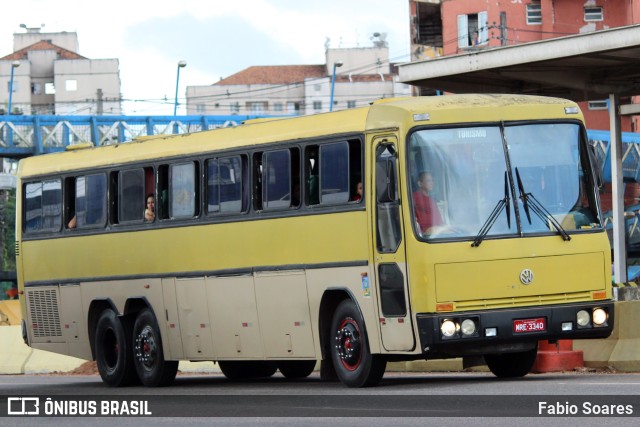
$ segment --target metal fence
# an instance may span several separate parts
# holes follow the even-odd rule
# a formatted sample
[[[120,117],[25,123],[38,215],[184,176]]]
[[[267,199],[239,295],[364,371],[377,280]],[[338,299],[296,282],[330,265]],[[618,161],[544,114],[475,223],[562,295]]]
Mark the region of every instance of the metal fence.
[[[39,115],[31,116],[5,115],[0,117],[0,157],[18,158],[64,150],[66,146],[84,142],[90,142],[97,146],[126,142],[140,136],[187,133],[237,125],[256,116],[242,116],[238,115],[226,116],[71,116]]]

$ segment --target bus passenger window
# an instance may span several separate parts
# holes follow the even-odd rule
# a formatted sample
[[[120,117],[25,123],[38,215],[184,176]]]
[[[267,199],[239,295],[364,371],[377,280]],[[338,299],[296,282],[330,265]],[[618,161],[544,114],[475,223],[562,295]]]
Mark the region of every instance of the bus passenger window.
[[[122,171],[119,173],[118,186],[118,218],[120,223],[125,222],[141,222],[143,218],[145,207],[144,169],[133,169],[135,170]]]
[[[349,201],[349,148],[347,142],[339,142],[320,146],[320,204],[330,204],[345,203]]]
[[[196,190],[197,176],[195,163],[189,162],[190,163],[175,164],[170,166],[169,204],[170,214],[171,218],[190,218],[197,215]]]
[[[30,183],[25,185],[25,215],[24,226],[26,232],[55,231],[59,231],[62,223],[62,188],[60,180],[53,180],[44,182]]]
[[[71,218],[68,224],[68,228],[73,228],[75,218],[75,225],[79,228],[104,226],[106,221],[107,206],[106,205],[107,195],[106,174],[96,174],[78,177],[75,184],[75,216]]]
[[[307,203],[309,205],[315,205],[319,204],[319,176],[318,145],[310,145],[305,148],[305,176],[305,180]]]
[[[224,213],[238,213],[243,211],[243,172],[241,156],[234,156],[224,158],[207,160],[206,165],[206,183],[207,181],[206,194],[207,200],[206,204],[207,214]]]
[[[267,152],[263,154],[263,160],[262,197],[264,209],[278,209],[290,207],[291,203],[291,156],[289,150],[280,150]]]

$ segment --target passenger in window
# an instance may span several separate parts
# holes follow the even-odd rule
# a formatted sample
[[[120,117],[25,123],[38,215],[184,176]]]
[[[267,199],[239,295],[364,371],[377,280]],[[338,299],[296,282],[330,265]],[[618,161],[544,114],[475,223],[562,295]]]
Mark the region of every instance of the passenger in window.
[[[67,226],[67,228],[71,229],[75,229],[77,226],[77,219],[75,214],[68,223]]]
[[[154,195],[151,193],[146,196],[146,207],[144,213],[144,218],[145,222],[153,222],[155,218],[155,199]]]
[[[432,227],[442,225],[442,218],[437,206],[430,194],[433,190],[434,185],[434,181],[430,172],[425,171],[418,174],[418,189],[413,195],[414,206],[416,221],[420,229],[421,233],[429,233],[429,229]]]
[[[363,193],[363,186],[362,182],[359,181],[357,184],[356,189],[356,194],[354,195],[352,200],[355,201],[359,201],[362,199]]]

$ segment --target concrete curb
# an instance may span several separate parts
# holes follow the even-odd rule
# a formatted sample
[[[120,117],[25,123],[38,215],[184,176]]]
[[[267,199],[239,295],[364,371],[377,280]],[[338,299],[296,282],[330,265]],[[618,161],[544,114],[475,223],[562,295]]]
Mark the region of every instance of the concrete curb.
[[[640,324],[640,301],[620,301],[615,303],[615,321],[613,333],[609,338],[601,340],[574,340],[574,349],[582,350],[584,354],[585,366],[598,368],[609,366],[621,371],[634,372],[640,371],[640,329],[636,326]]]

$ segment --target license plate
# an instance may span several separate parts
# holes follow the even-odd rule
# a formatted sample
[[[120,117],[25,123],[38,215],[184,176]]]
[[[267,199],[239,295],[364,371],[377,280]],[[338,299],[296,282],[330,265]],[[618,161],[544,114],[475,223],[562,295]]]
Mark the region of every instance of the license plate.
[[[516,333],[544,331],[546,331],[546,318],[536,318],[534,319],[524,319],[514,320],[513,325],[513,332]]]

